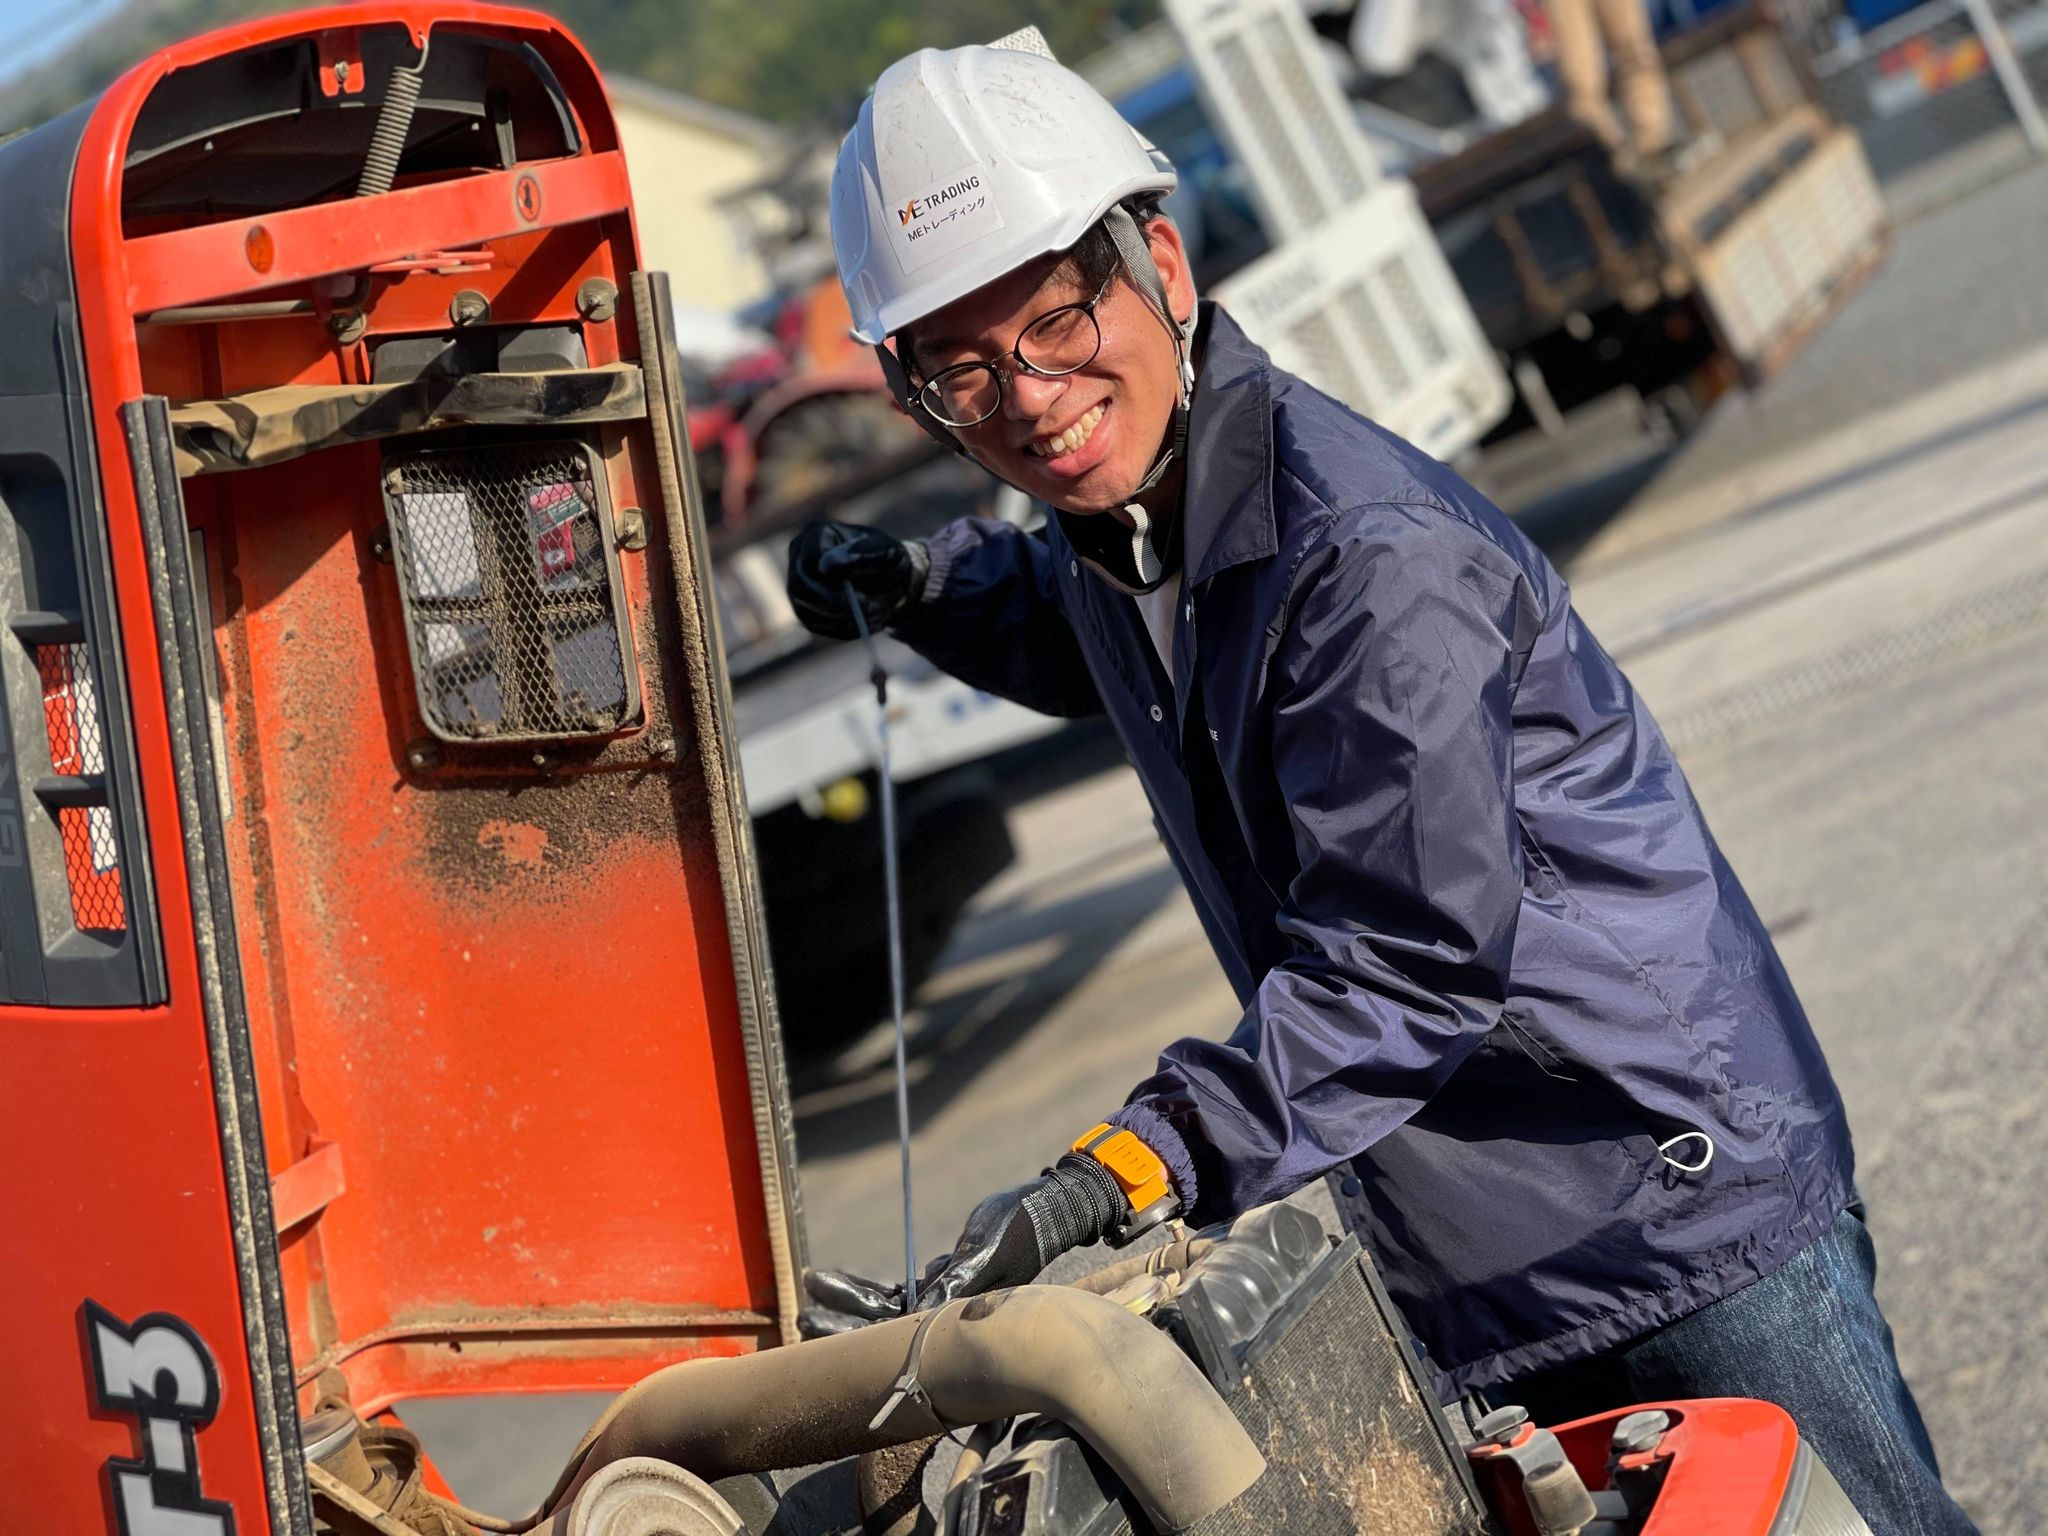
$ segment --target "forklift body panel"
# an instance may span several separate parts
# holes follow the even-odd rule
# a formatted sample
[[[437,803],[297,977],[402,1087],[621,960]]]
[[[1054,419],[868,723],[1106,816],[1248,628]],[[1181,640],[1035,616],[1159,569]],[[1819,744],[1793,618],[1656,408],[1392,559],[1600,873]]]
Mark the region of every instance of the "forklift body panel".
[[[640,272],[625,169],[598,74],[560,25],[531,11],[398,0],[265,19],[154,54],[93,102],[1,149],[0,492],[13,537],[1,539],[0,1025],[14,1091],[0,1133],[21,1260],[8,1267],[17,1391],[0,1446],[0,1481],[53,1531],[311,1531],[297,1417],[341,1382],[362,1414],[431,1393],[620,1389],[663,1364],[792,1338],[801,1242],[779,1050],[687,444],[664,278]]]

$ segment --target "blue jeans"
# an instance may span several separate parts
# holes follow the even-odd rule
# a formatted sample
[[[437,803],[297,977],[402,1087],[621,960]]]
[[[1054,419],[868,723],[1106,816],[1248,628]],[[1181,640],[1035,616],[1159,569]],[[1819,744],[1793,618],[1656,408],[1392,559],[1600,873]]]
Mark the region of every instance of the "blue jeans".
[[[1875,1253],[1859,1204],[1850,1204],[1825,1235],[1759,1282],[1601,1357],[1530,1375],[1487,1393],[1495,1402],[1523,1404],[1540,1424],[1563,1422],[1639,1401],[1725,1396],[1763,1399],[1785,1408],[1878,1536],[1975,1536],[1975,1526],[1943,1489],[1932,1443],[1896,1360],[1891,1333],[1874,1297]]]

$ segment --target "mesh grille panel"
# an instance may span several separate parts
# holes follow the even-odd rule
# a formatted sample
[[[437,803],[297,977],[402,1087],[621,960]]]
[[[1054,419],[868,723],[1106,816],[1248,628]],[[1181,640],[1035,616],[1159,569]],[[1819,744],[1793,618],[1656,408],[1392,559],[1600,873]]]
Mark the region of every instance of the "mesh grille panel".
[[[638,710],[610,529],[587,448],[576,442],[424,452],[392,460],[386,496],[420,704],[430,730],[446,739],[475,741],[553,739],[610,734],[633,722]]]
[[[1242,37],[1234,35],[1217,42],[1217,59],[1258,140],[1257,148],[1270,157],[1291,205],[1306,226],[1319,224],[1328,211],[1308,167],[1301,159]]]
[[[36,647],[52,770],[60,776],[96,780],[104,793],[106,763],[99,704],[84,644],[47,644]],[[113,810],[104,805],[59,807],[56,816],[63,846],[73,921],[81,931],[120,932],[127,928]]]
[[[1370,408],[1371,403],[1363,384],[1346,353],[1329,316],[1316,312],[1289,327],[1288,340],[1298,351],[1298,372],[1311,383],[1361,412]]]
[[[1307,137],[1321,156],[1341,206],[1362,197],[1367,189],[1356,164],[1349,156],[1340,125],[1331,119],[1326,100],[1309,72],[1310,64],[1296,45],[1294,33],[1277,13],[1260,22],[1260,40],[1279,77],[1284,97],[1307,126]]]
[[[1765,122],[1763,109],[1735,51],[1731,48],[1714,51],[1685,66],[1679,73],[1680,87],[1688,102],[1699,114],[1698,130],[1733,138]]]
[[[1340,310],[1346,314],[1361,337],[1372,364],[1388,394],[1397,398],[1407,392],[1411,383],[1410,376],[1363,281],[1350,284],[1339,297]]]
[[[1381,276],[1387,290],[1399,311],[1427,366],[1436,368],[1448,360],[1448,351],[1404,257],[1395,255],[1382,265]]]

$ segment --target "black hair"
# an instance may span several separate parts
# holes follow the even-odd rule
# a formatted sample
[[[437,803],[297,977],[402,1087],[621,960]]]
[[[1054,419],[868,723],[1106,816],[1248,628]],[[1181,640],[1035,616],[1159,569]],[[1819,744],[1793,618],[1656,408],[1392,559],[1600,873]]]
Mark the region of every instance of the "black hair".
[[[1105,286],[1123,267],[1122,257],[1104,222],[1098,220],[1070,247],[1047,258],[1046,277],[1064,269],[1080,288],[1092,292]],[[1124,199],[1121,206],[1129,213],[1141,231],[1163,215],[1164,193],[1147,192]],[[914,323],[900,328],[893,337],[896,353],[908,373],[916,375]]]
[[[1105,285],[1122,266],[1121,255],[1105,223],[1099,220],[1089,228],[1076,243],[1063,254],[1063,259],[1054,270],[1062,266],[1069,270],[1081,288],[1092,291]],[[1162,194],[1152,192],[1126,199],[1122,205],[1142,232],[1152,222],[1161,217]]]

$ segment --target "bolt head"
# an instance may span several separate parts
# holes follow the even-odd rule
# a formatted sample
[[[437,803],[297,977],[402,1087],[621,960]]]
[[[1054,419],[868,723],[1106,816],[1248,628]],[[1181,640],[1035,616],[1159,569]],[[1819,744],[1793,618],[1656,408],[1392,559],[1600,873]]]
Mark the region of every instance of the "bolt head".
[[[465,289],[457,293],[451,301],[449,311],[451,321],[458,326],[466,326],[483,322],[490,317],[490,305],[488,300],[479,290]]]
[[[1653,1449],[1671,1425],[1670,1414],[1661,1410],[1643,1410],[1626,1415],[1616,1424],[1612,1433],[1611,1446],[1612,1453],[1617,1456],[1639,1453]]]
[[[614,318],[617,306],[617,288],[611,281],[601,277],[587,279],[579,288],[576,297],[577,310],[587,321],[606,322]]]
[[[648,537],[646,519],[642,509],[635,507],[620,509],[615,520],[616,541],[619,548],[629,551],[645,550]]]
[[[405,755],[407,764],[413,769],[424,771],[438,766],[440,759],[440,750],[435,743],[428,741],[416,741],[408,746]]]
[[[1475,1430],[1478,1439],[1483,1442],[1501,1445],[1508,1445],[1530,1420],[1529,1410],[1515,1405],[1508,1405],[1493,1410],[1481,1419]]]

